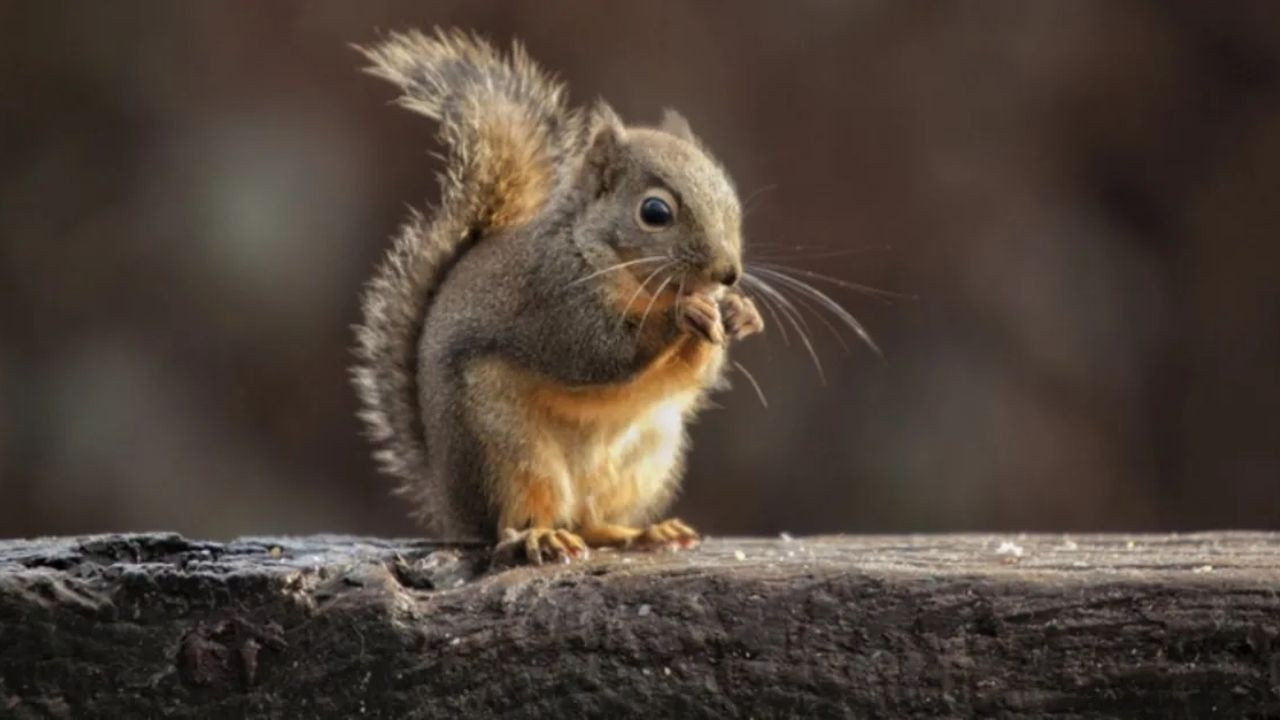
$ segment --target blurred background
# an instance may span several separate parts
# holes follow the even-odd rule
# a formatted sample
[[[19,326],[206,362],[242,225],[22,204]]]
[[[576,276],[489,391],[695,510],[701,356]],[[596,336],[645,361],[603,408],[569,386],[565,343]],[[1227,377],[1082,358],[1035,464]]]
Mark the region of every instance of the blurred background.
[[[751,198],[745,233],[756,254],[918,298],[890,304],[828,286],[877,338],[886,360],[856,345],[847,353],[814,322],[826,385],[801,347],[773,332],[734,351],[769,397],[766,410],[744,380],[699,421],[679,514],[711,534],[976,530],[1150,530],[1280,526],[1280,2],[1001,2],[476,3],[472,2],[59,2],[0,0],[0,536],[166,528],[200,536],[323,531],[408,535],[416,530],[369,460],[346,375],[358,293],[403,217],[436,195],[433,125],[392,105],[393,87],[360,73],[361,59],[349,46],[400,28],[471,27],[505,44],[513,35],[567,82],[577,103],[605,96],[630,123],[654,122],[665,105],[681,110]]]

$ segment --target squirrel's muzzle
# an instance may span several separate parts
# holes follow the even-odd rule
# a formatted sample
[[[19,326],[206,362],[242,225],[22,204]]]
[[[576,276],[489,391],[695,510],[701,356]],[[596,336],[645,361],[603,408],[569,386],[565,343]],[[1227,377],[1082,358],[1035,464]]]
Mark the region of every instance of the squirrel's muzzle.
[[[736,265],[731,264],[727,264],[713,269],[710,273],[710,278],[715,282],[728,287],[734,286],[738,281],[740,273]]]

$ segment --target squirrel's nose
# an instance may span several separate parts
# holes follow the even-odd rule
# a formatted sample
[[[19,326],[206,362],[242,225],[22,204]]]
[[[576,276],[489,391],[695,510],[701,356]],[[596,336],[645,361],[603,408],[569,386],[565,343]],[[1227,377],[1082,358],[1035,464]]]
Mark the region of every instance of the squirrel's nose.
[[[739,278],[738,270],[735,266],[729,265],[712,273],[712,279],[726,286],[732,286],[736,284]]]

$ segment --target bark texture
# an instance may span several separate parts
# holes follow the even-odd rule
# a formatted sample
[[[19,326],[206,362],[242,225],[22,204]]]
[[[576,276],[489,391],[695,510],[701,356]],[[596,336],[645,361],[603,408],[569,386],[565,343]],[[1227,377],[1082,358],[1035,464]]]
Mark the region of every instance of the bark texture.
[[[1170,536],[931,536],[722,539],[689,553],[600,553],[575,565],[490,569],[482,547],[346,537],[250,538],[223,544],[152,534],[0,541],[0,718],[233,717],[332,718],[535,717],[901,717],[905,716],[1280,717],[1280,534],[1225,533]]]

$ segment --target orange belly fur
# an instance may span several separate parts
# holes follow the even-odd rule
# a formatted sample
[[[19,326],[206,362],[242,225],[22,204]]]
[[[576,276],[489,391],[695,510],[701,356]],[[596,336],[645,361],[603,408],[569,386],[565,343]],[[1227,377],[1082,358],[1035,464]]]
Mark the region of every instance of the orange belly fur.
[[[494,473],[492,492],[501,527],[544,526],[579,528],[611,523],[634,524],[643,522],[672,496],[683,454],[685,417],[697,404],[723,356],[723,348],[685,334],[659,353],[642,372],[625,382],[573,387],[498,360],[483,361],[472,370],[472,386],[483,391],[487,403],[501,408],[502,426],[484,423],[491,431],[482,434]],[[671,290],[655,296],[642,291],[634,278],[625,277],[612,287],[619,311],[637,319],[648,313],[640,342],[656,341],[661,332],[656,317],[676,300]],[[522,427],[504,426],[514,420]]]

